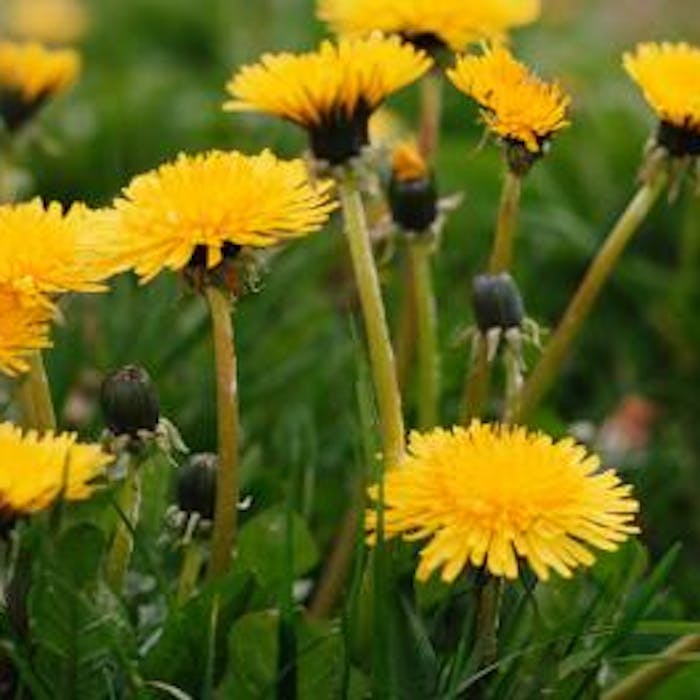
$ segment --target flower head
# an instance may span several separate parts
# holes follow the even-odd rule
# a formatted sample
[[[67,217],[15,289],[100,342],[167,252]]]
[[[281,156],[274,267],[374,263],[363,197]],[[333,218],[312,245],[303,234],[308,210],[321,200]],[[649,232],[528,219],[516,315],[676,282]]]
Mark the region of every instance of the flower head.
[[[0,285],[6,285],[30,295],[43,294],[49,295],[70,292],[93,292],[105,290],[103,282],[121,268],[113,255],[115,231],[113,214],[107,211],[92,211],[78,203],[65,212],[59,203],[44,205],[38,198],[29,202],[0,206]]]
[[[64,91],[74,83],[80,71],[81,63],[79,55],[73,50],[54,50],[45,48],[37,43],[20,43],[0,41],[0,114],[8,130],[13,131],[20,127],[36,113],[46,100]]]
[[[53,44],[66,44],[79,40],[85,32],[88,24],[87,12],[80,0],[9,0],[7,23],[7,28],[10,35],[19,39],[37,41]]]
[[[0,371],[11,376],[26,371],[28,367],[26,357],[29,353],[50,346],[49,329],[53,311],[44,304],[35,299],[28,298],[11,287],[0,286]]]
[[[421,553],[416,576],[422,581],[441,568],[443,581],[452,582],[467,566],[486,567],[493,575],[516,579],[519,571],[518,559],[526,562],[540,579],[547,580],[552,570],[567,578],[578,565],[591,566],[595,559],[588,547],[610,550],[639,530],[632,523],[638,504],[631,496],[631,486],[623,485],[613,470],[601,471],[599,460],[569,438],[556,442],[542,433],[531,433],[523,428],[475,423],[468,428],[437,429],[425,434],[412,433],[408,454],[403,465],[387,474],[384,487],[384,532],[387,537],[401,535],[408,540],[431,539]],[[376,513],[369,512],[367,524],[371,536],[376,532]],[[372,498],[379,498],[376,485],[370,491]]]
[[[376,30],[399,35],[421,47],[447,46],[455,50],[461,50],[471,41],[502,37],[509,29],[533,22],[540,14],[540,0],[319,0],[318,14],[321,19],[327,21],[339,35],[362,36]]]
[[[540,155],[544,147],[555,133],[568,125],[567,114],[570,100],[556,83],[548,83],[541,80],[513,57],[508,50],[502,47],[487,48],[482,56],[466,55],[459,58],[455,67],[447,71],[448,76],[457,88],[475,100],[482,109],[482,116],[488,128],[507,142],[519,145],[535,157]]]
[[[389,186],[389,203],[393,220],[402,230],[417,233],[429,231],[436,220],[439,212],[437,191],[432,173],[426,161],[413,141],[405,141],[398,144],[392,152],[392,171]]]
[[[194,156],[180,155],[176,161],[134,178],[116,201],[124,260],[147,282],[163,269],[180,270],[195,258],[201,259],[208,269],[218,266],[226,255],[244,246],[265,247],[318,230],[327,220],[335,205],[330,198],[331,182],[312,183],[302,160],[283,161],[267,150],[256,156],[247,156],[237,152],[215,151]]]
[[[365,39],[342,39],[336,44],[325,40],[317,51],[298,55],[287,53],[264,55],[259,63],[242,68],[227,85],[228,92],[234,99],[226,103],[225,109],[236,111],[259,111],[282,117],[307,129],[310,134],[312,149],[316,157],[334,164],[342,163],[359,154],[368,141],[368,119],[389,95],[416,80],[430,68],[432,61],[425,53],[405,44],[397,37],[386,38],[375,34]]]
[[[1,423],[0,428],[0,511],[3,516],[27,515],[46,508],[62,497],[68,500],[81,500],[90,496],[94,489],[92,481],[101,475],[106,465],[111,461],[111,457],[103,452],[98,444],[77,444],[75,434],[55,434],[48,432],[40,436],[33,430],[24,434],[20,429],[9,423]]]
[[[392,174],[395,179],[403,182],[412,180],[423,179],[429,176],[430,172],[426,161],[419,151],[415,143],[411,141],[405,141],[398,144],[394,149],[392,153]]]
[[[647,43],[638,45],[635,52],[624,54],[624,68],[641,89],[646,100],[661,120],[657,141],[674,156],[700,155],[700,49],[685,43]]]

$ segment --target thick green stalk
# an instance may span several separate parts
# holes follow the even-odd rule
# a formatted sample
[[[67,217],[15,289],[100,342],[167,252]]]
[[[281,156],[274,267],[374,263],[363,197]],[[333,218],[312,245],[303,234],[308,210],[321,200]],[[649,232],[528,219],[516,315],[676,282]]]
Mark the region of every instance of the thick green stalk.
[[[217,472],[217,490],[208,577],[214,579],[226,573],[230,566],[237,525],[237,506],[239,498],[238,451],[239,433],[239,418],[236,359],[232,319],[232,304],[229,296],[217,287],[209,284],[205,289],[212,319],[216,369],[218,446],[219,464]]]
[[[507,170],[501,195],[496,228],[488,269],[489,274],[497,274],[508,271],[512,264],[515,233],[519,211],[522,186],[521,177]],[[481,415],[488,396],[491,376],[491,365],[488,358],[488,347],[483,337],[471,360],[464,389],[460,421],[463,425],[467,425],[472,419]]]
[[[696,655],[700,650],[700,635],[695,634],[682,637],[665,649],[657,659],[642,666],[601,695],[601,700],[636,700],[646,697],[664,681],[683,668],[688,659],[684,658],[689,655]]]
[[[196,539],[192,539],[185,545],[178,582],[177,597],[177,601],[178,605],[184,605],[189,599],[196,586],[202,566],[203,558],[202,546]]]
[[[514,422],[525,423],[555,380],[567,355],[601,290],[629,242],[647,216],[664,189],[668,179],[665,169],[659,169],[649,181],[642,185],[612,230],[590,266],[585,276],[522,391],[511,411]]]
[[[133,534],[138,523],[141,497],[141,489],[138,459],[135,455],[127,454],[127,475],[118,498],[119,512],[119,518],[112,543],[105,564],[105,579],[112,590],[118,595],[122,592],[134,545]]]
[[[427,73],[421,82],[421,111],[419,133],[419,148],[424,158],[429,161],[433,159],[438,147],[442,106],[442,72],[436,68]]]
[[[393,350],[390,340],[378,276],[366,222],[364,209],[355,175],[348,168],[339,179],[338,185],[345,222],[345,229],[363,313],[373,379],[378,407],[385,467],[396,466],[404,455],[404,425]]]
[[[485,574],[488,578],[478,589],[475,647],[475,668],[480,670],[494,663],[498,657],[498,630],[500,622],[500,612],[503,589],[503,582],[501,578]]]
[[[418,423],[421,430],[429,429],[438,424],[440,382],[440,371],[437,312],[432,277],[431,263],[432,241],[417,238],[409,241],[409,254],[412,260],[411,266],[414,277],[413,287],[417,320],[419,394],[418,399]]]
[[[40,351],[35,351],[28,356],[29,370],[19,381],[18,394],[25,428],[35,429],[42,432],[56,429],[56,421],[48,378]]]

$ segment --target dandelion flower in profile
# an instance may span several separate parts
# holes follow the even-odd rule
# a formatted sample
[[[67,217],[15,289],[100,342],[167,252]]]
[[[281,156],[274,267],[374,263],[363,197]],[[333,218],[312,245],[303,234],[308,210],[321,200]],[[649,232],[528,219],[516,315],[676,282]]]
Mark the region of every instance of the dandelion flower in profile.
[[[25,124],[41,107],[46,101],[68,89],[77,79],[81,66],[80,56],[74,51],[69,49],[48,49],[37,43],[23,43],[0,41],[0,115],[7,129],[11,132],[15,131]]]
[[[47,305],[28,298],[10,287],[0,285],[0,372],[13,376],[28,370],[27,355],[50,346],[49,329],[53,311]]]
[[[301,126],[308,131],[314,156],[333,165],[339,165],[358,155],[368,143],[368,120],[389,95],[417,80],[431,67],[432,61],[425,53],[401,42],[399,37],[385,37],[375,34],[365,39],[342,39],[336,44],[325,40],[317,51],[300,54],[285,53],[264,55],[259,63],[244,67],[228,82],[227,89],[233,99],[225,104],[225,109],[232,111],[257,111],[281,117]]]
[[[488,129],[511,147],[511,168],[517,170],[521,165],[526,169],[543,154],[553,135],[570,124],[567,117],[570,100],[557,83],[547,83],[529,71],[527,67],[515,59],[508,50],[502,47],[486,48],[483,55],[464,55],[458,59],[455,67],[447,71],[448,77],[458,89],[475,100],[481,108],[482,117]]]
[[[340,35],[363,36],[377,30],[390,34],[397,34],[419,47],[430,50],[445,46],[457,51],[462,50],[469,42],[502,37],[511,29],[535,21],[540,13],[540,0],[318,0],[318,17],[328,23]]]
[[[107,211],[92,211],[78,203],[65,212],[60,204],[54,202],[44,206],[41,200],[35,199],[30,202],[0,206],[0,283],[31,295],[51,295],[69,292],[96,292],[105,290],[104,281],[121,269],[113,254],[116,234],[112,214]]]
[[[419,580],[427,580],[433,572],[440,569],[443,581],[453,582],[466,567],[485,567],[492,575],[515,580],[519,574],[519,562],[528,564],[540,580],[548,580],[552,569],[567,579],[578,566],[590,566],[595,562],[590,547],[611,551],[639,529],[632,523],[639,504],[631,497],[631,487],[623,484],[613,470],[601,471],[599,460],[569,438],[556,442],[542,433],[532,433],[523,428],[474,422],[469,428],[437,429],[425,434],[412,433],[405,463],[386,475],[384,489],[384,531],[386,537],[402,536],[408,540],[430,540],[422,549],[416,575]],[[376,513],[369,512],[367,525],[371,538],[376,537]],[[376,500],[380,492],[375,485],[369,493]]]
[[[331,182],[312,183],[302,160],[281,161],[268,150],[251,157],[237,152],[214,151],[194,156],[180,155],[177,160],[134,178],[115,202],[125,260],[146,283],[164,269],[179,270],[190,264],[204,264],[207,269],[216,268],[225,257],[234,256],[242,246],[268,247],[290,239],[301,237],[323,226],[335,205],[330,196]]]
[[[0,428],[0,510],[4,517],[27,515],[47,508],[61,498],[68,500],[82,500],[88,498],[94,490],[93,481],[103,474],[105,468],[113,459],[101,450],[100,446],[95,444],[78,444],[75,435],[70,433],[56,434],[50,431],[40,436],[33,430],[25,433],[10,423],[1,423]]]
[[[50,44],[67,44],[79,40],[85,33],[88,23],[87,10],[80,0],[9,0],[9,5],[7,11],[7,31],[12,37],[24,40],[37,41]]]
[[[666,149],[672,157],[700,156],[700,48],[684,43],[665,43],[646,43],[638,45],[634,53],[626,53],[623,60],[626,71],[640,88],[646,100],[660,120],[657,136],[657,143]]]

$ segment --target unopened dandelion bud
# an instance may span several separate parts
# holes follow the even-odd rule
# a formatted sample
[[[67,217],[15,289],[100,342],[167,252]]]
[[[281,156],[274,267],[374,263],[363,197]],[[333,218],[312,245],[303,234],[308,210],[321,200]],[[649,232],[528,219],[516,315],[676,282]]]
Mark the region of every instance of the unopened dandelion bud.
[[[110,431],[115,435],[128,435],[136,438],[140,431],[154,431],[159,421],[159,400],[157,390],[146,370],[136,365],[128,365],[109,374],[102,383],[100,395],[100,402],[105,421]]]
[[[508,273],[499,274],[483,274],[475,277],[473,283],[473,305],[477,326],[482,333],[487,333],[493,329],[507,330],[521,327],[525,314],[522,298],[514,281]]]
[[[398,226],[407,231],[418,232],[428,231],[438,216],[437,195],[434,179],[427,165],[415,145],[408,143],[398,145],[394,151],[392,159],[392,174],[389,189],[389,202],[393,220]]]
[[[177,485],[177,501],[179,510],[189,515],[197,513],[203,519],[209,520],[213,519],[214,515],[216,496],[216,484],[218,464],[218,457],[214,454],[202,453],[191,456],[185,464],[179,470]]]

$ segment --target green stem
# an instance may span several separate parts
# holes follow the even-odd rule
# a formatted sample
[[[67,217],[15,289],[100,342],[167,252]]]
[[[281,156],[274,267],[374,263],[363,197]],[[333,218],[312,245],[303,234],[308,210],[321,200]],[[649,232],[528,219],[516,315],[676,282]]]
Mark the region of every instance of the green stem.
[[[508,271],[512,265],[514,242],[521,195],[522,182],[521,177],[508,170],[503,185],[499,209],[496,234],[489,264],[489,273],[496,274]]]
[[[442,73],[437,69],[433,69],[421,80],[421,112],[419,132],[419,148],[424,158],[429,161],[433,160],[438,147],[442,106]]]
[[[601,700],[635,700],[646,697],[664,681],[683,668],[687,661],[684,656],[690,654],[694,654],[700,651],[700,635],[695,634],[682,637],[665,649],[657,659],[645,664],[601,695]]]
[[[48,378],[40,351],[35,351],[28,356],[29,370],[20,380],[18,388],[18,394],[25,427],[41,431],[52,431],[56,429],[56,421]]]
[[[205,289],[212,320],[216,367],[218,445],[219,465],[217,472],[217,489],[209,568],[208,573],[210,579],[218,578],[228,571],[231,561],[232,549],[235,539],[237,524],[237,507],[239,496],[238,454],[239,428],[237,375],[233,328],[231,316],[232,308],[230,297],[215,286],[209,285]]]
[[[487,580],[478,589],[475,649],[475,669],[480,670],[495,663],[498,657],[498,633],[501,604],[503,589],[503,583],[501,578],[486,574]]]
[[[133,455],[127,453],[127,475],[118,498],[119,512],[119,518],[111,547],[108,553],[105,568],[105,578],[111,589],[118,595],[122,592],[126,575],[134,545],[133,534],[136,528],[139,516],[141,496],[141,489],[137,458]]]
[[[345,229],[363,313],[379,415],[385,468],[396,466],[404,457],[404,425],[393,350],[390,341],[379,281],[366,222],[365,215],[356,177],[350,170],[346,169],[338,184],[345,222]]]
[[[416,315],[414,282],[415,278],[412,266],[412,260],[410,255],[406,255],[403,260],[402,281],[402,292],[395,337],[397,376],[400,389],[406,392],[410,386],[409,377],[415,354],[416,328]]]
[[[515,233],[519,211],[522,186],[522,178],[508,170],[503,185],[500,201],[495,235],[488,268],[489,274],[497,274],[508,271],[512,264]],[[486,340],[481,338],[475,352],[472,356],[465,385],[460,421],[464,425],[468,425],[473,418],[481,416],[488,397],[491,378],[491,364],[488,358],[488,349]]]
[[[600,292],[630,240],[643,222],[661,194],[667,182],[666,169],[659,169],[639,190],[608,236],[589,268],[583,280],[523,389],[512,411],[514,422],[525,423],[553,383],[570,349]]]
[[[409,242],[409,255],[412,260],[411,268],[414,276],[413,290],[415,295],[415,305],[417,318],[419,395],[418,400],[418,421],[420,430],[430,429],[438,424],[440,380],[440,371],[437,312],[432,278],[431,263],[432,241],[415,238]]]
[[[202,566],[203,557],[201,544],[195,539],[191,539],[184,547],[184,553],[179,576],[177,595],[177,601],[178,605],[184,605],[189,599],[196,586]]]

